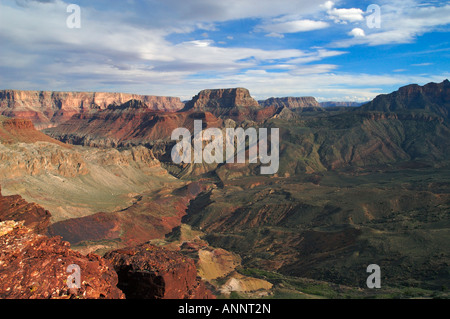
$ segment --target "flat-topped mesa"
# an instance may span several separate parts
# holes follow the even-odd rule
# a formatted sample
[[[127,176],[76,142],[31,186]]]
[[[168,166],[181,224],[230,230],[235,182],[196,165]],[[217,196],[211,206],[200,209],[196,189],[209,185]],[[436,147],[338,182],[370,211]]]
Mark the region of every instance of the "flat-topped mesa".
[[[91,110],[105,109],[112,105],[121,105],[131,100],[142,101],[150,110],[174,112],[181,109],[185,106],[178,97],[172,97],[118,93],[96,92],[63,92],[41,91],[0,90],[0,114],[10,117],[22,118],[31,120],[37,129],[42,129],[56,126],[70,119],[73,115]]]
[[[198,94],[190,101],[186,103],[185,110],[193,109],[198,110],[231,109],[234,108],[260,108],[258,102],[252,98],[248,90],[244,88],[230,88],[226,89],[211,89],[203,90]]]
[[[286,107],[290,109],[310,107],[321,107],[321,106],[314,97],[307,96],[305,97],[282,97],[278,98],[272,97],[265,100],[259,101],[259,104],[263,107],[268,107],[272,106],[279,107]]]

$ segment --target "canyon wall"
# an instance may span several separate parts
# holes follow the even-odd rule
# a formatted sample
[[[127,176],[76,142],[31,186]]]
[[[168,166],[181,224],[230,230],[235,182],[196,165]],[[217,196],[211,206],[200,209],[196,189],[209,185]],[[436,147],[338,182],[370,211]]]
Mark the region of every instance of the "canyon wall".
[[[37,129],[42,129],[56,126],[66,121],[76,114],[93,110],[104,109],[112,105],[120,105],[132,100],[137,100],[143,102],[149,109],[157,111],[176,111],[181,109],[185,106],[178,97],[170,97],[121,93],[93,92],[63,92],[41,91],[0,90],[0,114],[5,116],[32,120]]]

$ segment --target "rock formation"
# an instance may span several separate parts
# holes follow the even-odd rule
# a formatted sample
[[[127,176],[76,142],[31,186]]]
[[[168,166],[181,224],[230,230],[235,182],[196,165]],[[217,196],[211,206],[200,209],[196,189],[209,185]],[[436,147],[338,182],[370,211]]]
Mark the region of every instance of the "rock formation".
[[[65,147],[70,148],[70,146],[53,139],[46,135],[36,130],[31,120],[25,119],[20,119],[8,118],[0,115],[0,143],[9,144],[22,142],[23,143],[47,142],[57,144]]]
[[[262,120],[268,118],[274,114],[275,109],[269,110],[263,110],[256,100],[252,98],[248,90],[244,88],[231,88],[227,89],[213,89],[203,90],[194,96],[192,100],[186,103],[184,110],[193,110],[210,112],[217,117],[224,119],[231,119],[240,122],[247,120]]]
[[[259,101],[259,104],[263,107],[275,106],[276,107],[286,107],[290,109],[309,107],[321,107],[314,97],[287,97],[275,98],[273,97],[265,100]]]
[[[251,97],[249,91],[244,88],[233,88],[229,89],[211,89],[203,90],[196,95],[192,100],[186,103],[185,109],[189,109],[193,108],[197,110],[214,110],[218,108],[221,109],[226,108],[226,109],[243,107],[250,108],[259,108],[258,102]]]
[[[0,114],[10,117],[29,119],[33,122],[38,129],[53,127],[68,120],[75,114],[93,110],[104,109],[111,105],[120,105],[132,99],[142,101],[150,110],[171,111],[177,111],[185,106],[178,97],[170,97],[117,93],[95,92],[61,92],[39,91],[0,90]]]
[[[104,257],[113,264],[119,279],[118,287],[123,291],[128,299],[213,299],[214,297],[197,275],[196,267],[193,260],[177,252],[167,250],[146,243],[141,245],[117,250],[107,253]]]
[[[70,249],[70,245],[57,237],[50,238],[42,235],[38,235],[21,223],[13,221],[0,222],[0,298],[5,299],[67,299],[71,298],[84,299],[124,299],[124,294],[116,287],[117,281],[117,275],[108,261],[94,254],[84,256]],[[80,288],[68,287],[68,279],[71,274],[67,272],[68,267],[73,264],[78,265],[80,270]]]

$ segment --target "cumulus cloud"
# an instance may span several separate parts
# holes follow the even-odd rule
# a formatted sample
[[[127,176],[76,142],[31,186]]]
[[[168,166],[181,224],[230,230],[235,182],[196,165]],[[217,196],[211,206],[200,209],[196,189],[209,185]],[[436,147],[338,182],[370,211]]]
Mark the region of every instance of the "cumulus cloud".
[[[364,19],[363,13],[364,13],[361,9],[357,8],[341,9],[333,8],[328,11],[328,13],[331,18],[335,20],[335,22],[341,23],[354,22],[363,21]]]
[[[355,28],[353,29],[349,32],[349,36],[350,35],[354,37],[364,37],[365,35],[365,33],[363,29],[359,28]]]
[[[356,8],[335,8],[335,3],[331,1],[327,1],[321,6],[326,9],[329,16],[335,23],[359,22],[364,20],[364,13],[362,9]]]

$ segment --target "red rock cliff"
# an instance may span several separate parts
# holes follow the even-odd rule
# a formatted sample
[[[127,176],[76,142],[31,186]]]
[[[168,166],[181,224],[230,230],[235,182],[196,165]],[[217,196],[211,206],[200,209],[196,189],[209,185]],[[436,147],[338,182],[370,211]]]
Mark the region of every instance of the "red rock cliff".
[[[96,109],[105,109],[110,105],[119,105],[127,102],[133,99],[141,101],[150,109],[164,111],[176,111],[184,107],[184,105],[179,98],[158,96],[143,95],[120,93],[92,92],[62,92],[40,91],[0,90],[0,114],[11,117],[30,119],[38,129],[53,127],[68,120],[75,114]]]

